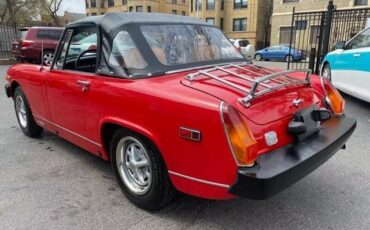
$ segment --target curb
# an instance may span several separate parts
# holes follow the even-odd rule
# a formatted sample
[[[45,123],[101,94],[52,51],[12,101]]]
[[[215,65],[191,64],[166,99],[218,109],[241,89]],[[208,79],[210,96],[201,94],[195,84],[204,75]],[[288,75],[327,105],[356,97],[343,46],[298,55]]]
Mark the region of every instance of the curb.
[[[12,65],[18,62],[15,61],[17,60],[12,59],[0,59],[0,65]]]

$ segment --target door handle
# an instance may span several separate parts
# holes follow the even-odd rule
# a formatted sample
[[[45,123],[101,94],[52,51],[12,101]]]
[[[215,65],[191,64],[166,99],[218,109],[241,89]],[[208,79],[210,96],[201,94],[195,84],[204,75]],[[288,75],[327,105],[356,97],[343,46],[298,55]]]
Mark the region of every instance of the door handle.
[[[83,92],[87,91],[89,87],[91,82],[86,80],[77,80],[77,85],[78,85],[83,88],[81,89]]]
[[[353,54],[353,57],[360,57],[361,56],[360,53],[357,53]]]

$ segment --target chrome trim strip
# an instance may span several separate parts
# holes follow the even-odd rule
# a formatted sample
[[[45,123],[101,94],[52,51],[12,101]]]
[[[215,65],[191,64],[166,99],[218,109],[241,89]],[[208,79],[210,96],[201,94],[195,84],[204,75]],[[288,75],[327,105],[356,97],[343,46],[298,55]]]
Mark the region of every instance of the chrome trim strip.
[[[70,130],[67,129],[46,119],[40,116],[33,113],[33,117],[34,116],[46,122],[59,128],[76,136],[100,147],[102,147],[102,145],[87,138]]]
[[[168,170],[169,174],[170,174],[180,177],[190,180],[205,184],[215,186],[229,189],[230,187],[230,185],[218,183],[210,181],[200,179],[192,177],[175,172]]]

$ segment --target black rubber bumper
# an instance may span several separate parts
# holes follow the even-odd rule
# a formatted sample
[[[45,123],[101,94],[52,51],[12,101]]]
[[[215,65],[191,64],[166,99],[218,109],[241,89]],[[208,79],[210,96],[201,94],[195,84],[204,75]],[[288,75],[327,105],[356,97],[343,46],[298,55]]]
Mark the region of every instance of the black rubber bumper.
[[[258,158],[257,163],[253,168],[240,168],[238,174],[236,183],[230,188],[229,192],[236,195],[252,199],[261,200],[276,194],[299,180],[314,170],[326,161],[338,151],[344,145],[355,129],[357,121],[353,118],[344,116],[337,118],[332,118],[324,123],[320,132],[300,143],[281,148],[262,155]]]
[[[9,84],[7,84],[3,87],[5,88],[5,92],[7,96],[7,97],[11,97],[12,96],[11,93],[11,89]]]

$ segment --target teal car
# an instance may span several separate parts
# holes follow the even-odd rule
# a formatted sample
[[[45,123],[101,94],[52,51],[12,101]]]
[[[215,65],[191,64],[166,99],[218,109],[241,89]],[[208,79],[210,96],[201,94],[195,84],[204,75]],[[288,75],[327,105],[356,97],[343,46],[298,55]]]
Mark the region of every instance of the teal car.
[[[370,27],[362,31],[350,40],[348,42],[340,41],[335,44],[335,50],[327,54],[323,62],[321,70],[321,75],[330,79],[334,86],[340,90],[355,97],[359,98],[368,102],[370,102]]]

